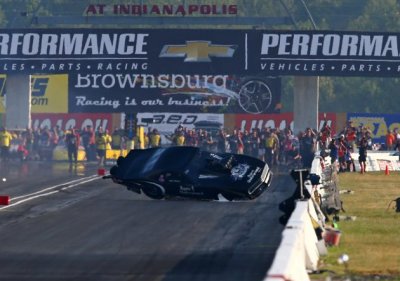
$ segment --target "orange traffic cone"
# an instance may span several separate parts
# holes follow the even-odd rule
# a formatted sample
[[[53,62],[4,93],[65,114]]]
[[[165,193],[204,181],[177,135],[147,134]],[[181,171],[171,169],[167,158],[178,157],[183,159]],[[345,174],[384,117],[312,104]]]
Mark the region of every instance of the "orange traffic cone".
[[[98,176],[104,176],[106,172],[107,171],[103,168],[99,168],[98,171]]]
[[[390,174],[389,171],[388,165],[386,165],[385,171],[385,175],[389,175]]]

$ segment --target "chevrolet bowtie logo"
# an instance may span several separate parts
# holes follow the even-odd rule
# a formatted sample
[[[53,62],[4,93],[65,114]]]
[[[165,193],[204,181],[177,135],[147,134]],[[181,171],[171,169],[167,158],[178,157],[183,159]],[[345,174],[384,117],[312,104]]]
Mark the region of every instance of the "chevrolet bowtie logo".
[[[185,58],[184,62],[211,62],[211,57],[232,57],[235,51],[236,46],[232,45],[213,45],[208,41],[187,41],[185,45],[165,45],[162,50],[159,56],[162,57],[181,58]]]

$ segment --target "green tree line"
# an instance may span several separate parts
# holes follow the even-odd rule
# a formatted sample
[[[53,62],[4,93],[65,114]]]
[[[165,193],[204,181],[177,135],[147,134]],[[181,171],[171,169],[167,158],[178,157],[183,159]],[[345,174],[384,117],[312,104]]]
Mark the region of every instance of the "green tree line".
[[[174,0],[84,0],[0,0],[0,28],[36,28],[79,27],[96,28],[109,27],[120,27],[111,22],[103,25],[78,25],[69,23],[64,25],[54,26],[38,25],[34,18],[48,16],[56,17],[87,16],[85,10],[89,4],[142,4],[146,5],[180,4],[184,5],[197,4],[235,4],[238,8],[238,16],[249,17],[287,17],[291,19],[291,24],[278,26],[262,26],[256,28],[269,29],[303,29],[362,31],[395,32],[400,31],[400,1],[394,0],[223,0]],[[327,112],[356,112],[379,113],[398,113],[397,106],[400,102],[399,86],[400,82],[399,78],[342,77],[320,77],[320,111]],[[283,85],[283,91],[282,95],[283,111],[293,111],[293,77],[282,77]],[[201,28],[227,28],[227,26],[205,26]],[[122,26],[126,27],[146,27],[144,26]],[[243,26],[238,28],[255,28],[253,27]],[[185,26],[183,28],[197,28]],[[178,28],[183,26],[173,26]]]

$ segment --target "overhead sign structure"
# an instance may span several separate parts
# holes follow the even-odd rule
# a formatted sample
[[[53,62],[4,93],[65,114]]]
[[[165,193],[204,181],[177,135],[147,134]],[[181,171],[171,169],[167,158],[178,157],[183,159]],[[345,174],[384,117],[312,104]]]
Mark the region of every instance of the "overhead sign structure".
[[[105,73],[137,73],[170,74],[179,72],[183,74],[236,74],[272,76],[293,75],[332,76],[368,76],[397,77],[400,73],[400,34],[396,33],[320,31],[279,31],[257,30],[206,30],[154,29],[35,29],[9,30],[0,30],[0,72],[5,74],[26,72],[30,74],[47,73],[88,73],[92,74]]]

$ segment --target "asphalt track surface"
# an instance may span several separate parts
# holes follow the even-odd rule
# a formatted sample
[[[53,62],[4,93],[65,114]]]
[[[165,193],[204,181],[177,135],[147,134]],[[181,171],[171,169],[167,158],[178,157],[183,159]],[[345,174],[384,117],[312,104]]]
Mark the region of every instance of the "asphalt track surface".
[[[129,191],[97,176],[97,166],[79,164],[71,169],[67,163],[0,163],[0,181],[0,195],[8,195],[12,198],[9,206],[0,206],[0,280],[14,281],[51,280],[167,280],[202,280],[262,280],[268,271],[280,241],[283,227],[278,220],[282,213],[277,206],[280,202],[292,195],[295,185],[287,173],[275,173],[271,187],[260,197],[252,201],[232,202],[177,200],[152,200]]]

